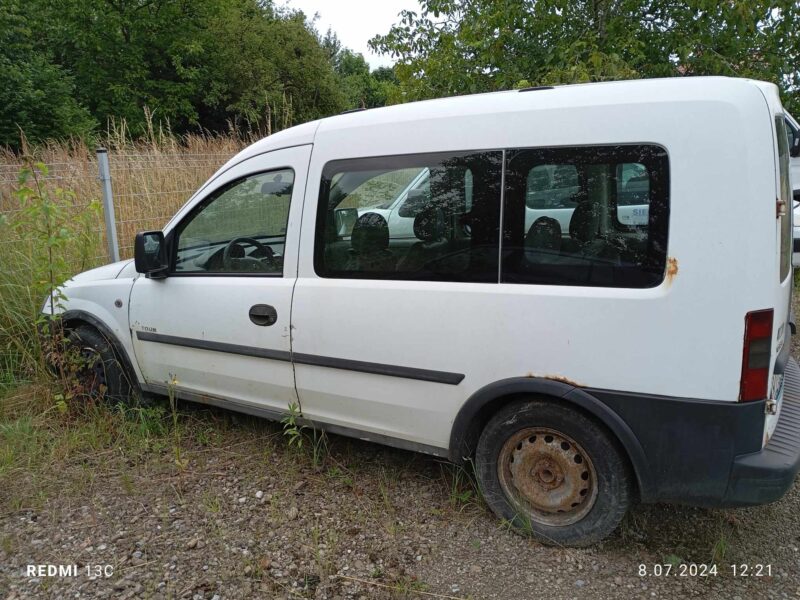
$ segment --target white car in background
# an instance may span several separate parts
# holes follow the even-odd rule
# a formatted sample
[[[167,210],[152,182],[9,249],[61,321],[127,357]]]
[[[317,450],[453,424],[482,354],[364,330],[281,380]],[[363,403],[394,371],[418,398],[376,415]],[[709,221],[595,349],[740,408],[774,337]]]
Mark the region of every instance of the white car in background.
[[[348,235],[359,216],[370,212],[379,214],[387,221],[391,239],[397,242],[402,240],[417,241],[414,230],[414,220],[418,213],[430,203],[430,173],[428,167],[417,170],[388,171],[384,174],[362,173],[334,182],[334,188],[353,184],[353,178],[365,178],[350,195],[357,197],[358,206],[337,209],[336,228],[340,235]],[[535,221],[543,217],[555,218],[561,229],[561,235],[567,239],[570,235],[570,223],[574,211],[580,201],[581,175],[574,164],[541,164],[530,170],[526,182],[525,232],[529,230]],[[615,195],[617,219],[622,226],[646,226],[648,222],[650,185],[646,169],[639,163],[625,163],[617,166]],[[464,175],[463,187],[467,210],[471,210],[472,190],[472,174],[468,169]],[[386,191],[394,186],[399,191],[389,203],[385,202]]]

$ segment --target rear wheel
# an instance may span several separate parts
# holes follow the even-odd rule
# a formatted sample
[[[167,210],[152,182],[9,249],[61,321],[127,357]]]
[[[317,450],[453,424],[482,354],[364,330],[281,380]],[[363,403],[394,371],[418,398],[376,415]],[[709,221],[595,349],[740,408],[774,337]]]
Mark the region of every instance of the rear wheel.
[[[606,431],[580,411],[544,400],[532,400],[509,404],[491,418],[482,432],[476,452],[477,473],[485,499],[494,512],[517,530],[531,535],[544,543],[580,546],[595,543],[610,534],[619,524],[631,503],[632,493],[626,460],[616,443]]]
[[[77,380],[79,393],[93,400],[104,400],[111,404],[121,404],[132,405],[139,402],[139,392],[138,385],[131,381],[109,341],[96,329],[88,325],[80,325],[69,334],[69,344],[74,354],[69,358],[74,366],[74,375]]]

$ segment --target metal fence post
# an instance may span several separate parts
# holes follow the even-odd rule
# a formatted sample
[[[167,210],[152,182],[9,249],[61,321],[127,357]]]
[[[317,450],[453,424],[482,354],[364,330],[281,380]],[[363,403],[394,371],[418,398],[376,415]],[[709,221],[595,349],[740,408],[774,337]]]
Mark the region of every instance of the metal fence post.
[[[109,257],[113,263],[120,260],[119,250],[114,209],[111,182],[111,177],[107,149],[99,146],[96,151],[98,161],[99,179],[102,183],[103,203]]]

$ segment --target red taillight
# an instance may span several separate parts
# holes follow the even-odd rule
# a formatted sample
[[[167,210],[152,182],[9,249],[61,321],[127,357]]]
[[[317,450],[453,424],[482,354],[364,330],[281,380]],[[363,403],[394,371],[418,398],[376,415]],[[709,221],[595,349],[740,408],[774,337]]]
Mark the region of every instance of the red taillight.
[[[771,351],[773,316],[773,309],[748,312],[745,318],[745,327],[742,370],[739,401],[763,400],[767,397]]]

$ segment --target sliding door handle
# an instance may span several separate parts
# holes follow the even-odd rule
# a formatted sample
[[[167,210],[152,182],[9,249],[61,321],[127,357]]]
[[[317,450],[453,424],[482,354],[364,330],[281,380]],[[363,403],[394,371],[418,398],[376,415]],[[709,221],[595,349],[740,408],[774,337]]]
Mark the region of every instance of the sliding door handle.
[[[272,306],[264,304],[256,304],[249,309],[249,317],[252,323],[259,326],[270,326],[276,323],[277,319],[277,310]]]

